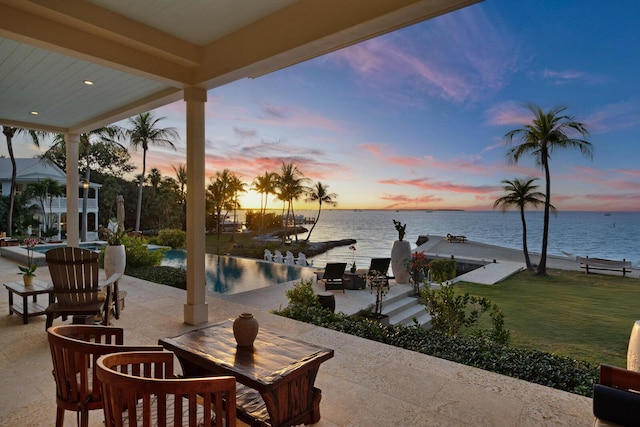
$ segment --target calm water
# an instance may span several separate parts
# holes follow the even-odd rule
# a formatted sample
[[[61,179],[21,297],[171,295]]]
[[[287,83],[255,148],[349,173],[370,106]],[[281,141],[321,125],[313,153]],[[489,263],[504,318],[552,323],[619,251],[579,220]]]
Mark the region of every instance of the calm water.
[[[411,241],[413,249],[419,235],[436,235],[443,236],[448,233],[466,235],[470,240],[517,249],[522,249],[522,227],[518,212],[483,211],[402,211],[364,210],[360,211],[344,210],[323,210],[318,224],[312,234],[311,241],[319,241],[352,238],[357,240],[355,254],[346,247],[337,248],[313,258],[315,266],[323,266],[326,262],[351,261],[354,254],[359,267],[367,267],[372,257],[389,257],[393,242],[398,236],[391,220],[395,219],[407,224],[405,240]],[[552,255],[584,256],[631,260],[636,267],[640,262],[640,212],[613,212],[608,216],[601,212],[560,212],[555,216],[551,215],[548,251]],[[542,211],[526,212],[529,251],[540,253],[543,218]],[[315,218],[317,211],[300,211],[295,213]],[[306,238],[305,233],[298,238]]]
[[[217,293],[234,294],[264,287],[277,283],[281,283],[298,279],[312,277],[314,269],[266,262],[251,259],[205,254],[206,270],[206,290],[208,294]],[[186,264],[186,252],[182,250],[169,250],[165,255],[161,265],[174,267],[185,268]]]

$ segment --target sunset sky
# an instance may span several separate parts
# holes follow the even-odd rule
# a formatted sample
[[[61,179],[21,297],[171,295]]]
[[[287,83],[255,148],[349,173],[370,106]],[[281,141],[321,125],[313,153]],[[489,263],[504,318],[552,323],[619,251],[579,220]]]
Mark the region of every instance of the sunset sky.
[[[582,157],[578,151],[556,151],[551,158],[552,202],[559,210],[640,211],[640,25],[640,2],[633,0],[606,2],[591,0],[487,0],[481,3],[256,79],[242,80],[208,92],[207,109],[207,177],[227,167],[248,184],[265,170],[277,171],[283,162],[292,162],[313,182],[321,181],[337,194],[338,209],[444,209],[491,210],[494,200],[503,195],[500,180],[543,175],[528,157],[515,166],[507,164],[503,135],[531,119],[523,104],[531,101],[545,109],[564,104],[568,113],[586,125],[595,150],[593,160]],[[177,152],[152,146],[147,156],[148,168],[155,167],[173,176],[172,164],[185,163],[185,104],[179,101],[153,113],[167,118],[160,124],[176,127],[182,136]],[[241,198],[242,207],[258,208],[260,197],[251,193]],[[34,154],[26,144],[16,141],[16,157],[29,157]],[[133,153],[134,162],[141,161],[141,153]],[[6,144],[1,144],[0,154],[6,155]],[[544,180],[539,179],[540,190],[544,192]],[[281,206],[270,199],[271,208]]]

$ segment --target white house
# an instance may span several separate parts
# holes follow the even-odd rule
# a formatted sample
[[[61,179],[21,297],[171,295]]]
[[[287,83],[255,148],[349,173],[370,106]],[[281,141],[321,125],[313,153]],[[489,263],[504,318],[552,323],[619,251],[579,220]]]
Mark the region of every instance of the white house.
[[[16,159],[17,172],[16,179],[16,192],[19,194],[27,184],[38,182],[47,178],[53,179],[66,188],[66,173],[52,162],[47,159],[33,158]],[[58,228],[58,239],[62,238],[60,234],[66,235],[67,213],[67,197],[53,197],[49,208],[48,203],[45,207],[47,211],[43,212],[37,199],[33,199],[28,203],[38,207],[34,216],[42,225],[47,217]],[[97,240],[98,218],[98,192],[102,185],[89,182],[89,193],[87,201],[87,240]],[[6,196],[10,194],[12,167],[10,158],[0,158],[0,195]],[[79,224],[82,224],[83,205],[82,200],[83,182],[78,182],[78,188]],[[34,235],[41,235],[42,226],[40,230],[33,230]]]

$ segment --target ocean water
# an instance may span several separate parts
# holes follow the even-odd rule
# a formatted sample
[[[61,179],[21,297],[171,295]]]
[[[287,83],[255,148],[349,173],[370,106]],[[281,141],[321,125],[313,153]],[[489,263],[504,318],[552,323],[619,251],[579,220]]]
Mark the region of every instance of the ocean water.
[[[516,249],[522,249],[522,227],[519,212],[483,211],[427,211],[421,210],[407,211],[371,210],[322,210],[318,224],[310,237],[311,242],[352,238],[357,240],[356,251],[351,251],[346,247],[335,248],[313,258],[315,266],[323,266],[328,262],[351,262],[354,257],[359,267],[368,267],[371,257],[388,257],[397,234],[393,222],[394,218],[407,226],[405,240],[412,242],[412,248],[418,247],[415,243],[419,235],[432,235],[443,236],[448,233],[467,236],[471,240]],[[640,212],[612,212],[607,215],[601,212],[558,212],[557,216],[551,215],[550,222],[548,253],[554,255],[583,256],[632,261],[634,266],[640,266]],[[543,211],[526,212],[529,251],[539,253],[541,249]],[[307,217],[315,217],[318,211],[304,210],[295,213]],[[306,239],[306,233],[298,235],[299,239]]]

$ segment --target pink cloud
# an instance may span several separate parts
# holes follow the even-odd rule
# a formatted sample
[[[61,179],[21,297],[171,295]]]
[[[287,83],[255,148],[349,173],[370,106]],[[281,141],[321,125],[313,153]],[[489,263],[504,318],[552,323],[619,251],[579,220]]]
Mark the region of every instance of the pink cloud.
[[[422,178],[418,179],[395,179],[379,180],[378,183],[382,184],[402,186],[408,186],[417,188],[421,190],[446,191],[450,192],[468,194],[482,194],[491,193],[503,189],[499,186],[476,186],[439,181],[432,181],[427,178]]]
[[[620,102],[606,105],[599,110],[588,116],[584,121],[588,129],[593,133],[602,133],[614,130],[622,129],[637,128],[640,124],[640,104],[636,102]]]

